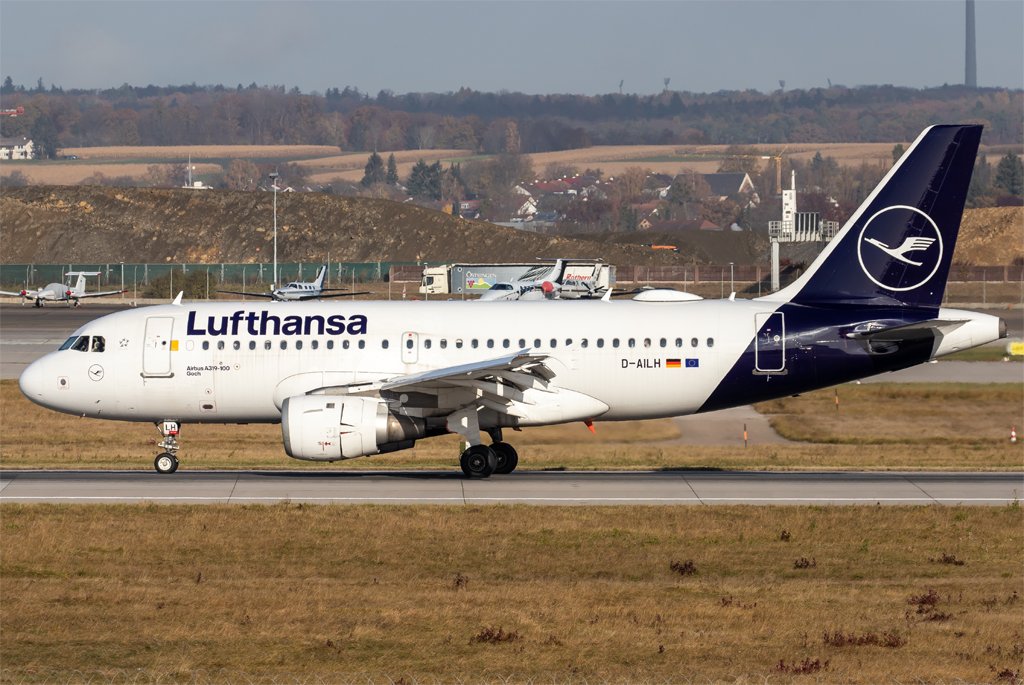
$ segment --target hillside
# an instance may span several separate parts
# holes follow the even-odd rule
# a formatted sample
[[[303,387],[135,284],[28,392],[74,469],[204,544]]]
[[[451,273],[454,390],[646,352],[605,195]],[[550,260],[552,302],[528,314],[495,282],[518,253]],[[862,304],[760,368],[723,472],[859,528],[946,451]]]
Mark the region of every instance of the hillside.
[[[269,262],[272,258],[272,195],[265,193],[171,189],[130,189],[89,186],[38,186],[6,189],[0,195],[0,223],[3,246],[0,263],[207,262]],[[352,262],[389,261],[529,261],[539,257],[600,257],[619,265],[688,264],[693,262],[750,264],[767,262],[767,244],[761,233],[699,232],[659,235],[647,233],[616,234],[580,239],[546,236],[460,219],[412,205],[372,199],[284,193],[278,195],[278,255],[281,262],[347,261]],[[954,260],[966,265],[1005,264],[1024,259],[1024,211],[1020,207],[967,210]],[[678,245],[681,252],[653,251],[639,244],[652,242]]]
[[[0,224],[3,228],[2,263],[149,262],[266,262],[272,259],[272,196],[268,193],[166,189],[131,189],[90,186],[55,186],[6,189],[0,197]],[[373,199],[336,197],[312,193],[298,194],[278,194],[278,257],[280,261],[319,261],[329,257],[333,261],[529,261],[539,257],[600,257],[617,264],[672,264],[692,261],[691,255],[654,252],[639,245],[614,245],[541,235],[470,221],[411,205]]]

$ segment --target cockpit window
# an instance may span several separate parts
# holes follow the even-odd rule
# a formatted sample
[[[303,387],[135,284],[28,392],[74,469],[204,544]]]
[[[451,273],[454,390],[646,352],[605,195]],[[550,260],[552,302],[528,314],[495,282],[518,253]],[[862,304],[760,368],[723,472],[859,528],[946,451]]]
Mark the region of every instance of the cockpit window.
[[[85,352],[89,350],[89,336],[82,336],[72,345],[71,349],[78,351]]]
[[[104,352],[105,348],[105,340],[103,336],[92,336],[92,344],[91,348],[93,352]]]
[[[60,346],[59,350],[66,350],[72,347],[73,344],[78,340],[78,336],[71,336]]]

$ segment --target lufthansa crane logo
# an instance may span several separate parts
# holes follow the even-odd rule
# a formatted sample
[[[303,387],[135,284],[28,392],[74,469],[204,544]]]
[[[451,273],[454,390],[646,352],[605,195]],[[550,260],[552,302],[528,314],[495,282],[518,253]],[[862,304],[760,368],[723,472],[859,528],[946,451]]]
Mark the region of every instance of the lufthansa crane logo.
[[[919,209],[904,205],[895,205],[880,210],[870,217],[861,231],[857,247],[859,263],[866,276],[874,283],[891,291],[902,292],[916,289],[928,282],[937,271],[941,262],[943,251],[942,237],[936,224],[928,215]]]

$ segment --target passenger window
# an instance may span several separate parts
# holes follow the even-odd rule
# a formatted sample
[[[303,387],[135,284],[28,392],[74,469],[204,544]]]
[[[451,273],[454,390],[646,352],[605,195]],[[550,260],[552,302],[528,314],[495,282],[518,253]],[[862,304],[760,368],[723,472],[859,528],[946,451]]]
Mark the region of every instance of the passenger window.
[[[439,343],[439,347],[442,349],[446,349],[447,347],[447,339],[441,339]]]
[[[628,347],[630,348],[634,348],[636,344],[636,343],[635,339],[631,338],[629,339],[628,340]]]
[[[279,346],[281,350],[286,350],[287,348],[287,341],[285,340],[281,340],[280,342],[280,346]]]
[[[414,342],[412,338],[410,338],[405,341],[406,350],[407,349],[411,350],[414,346]]]
[[[318,340],[314,340],[312,341],[311,342],[311,348],[315,350],[318,349],[319,345]]]
[[[566,346],[569,347],[572,345],[572,339],[566,339]]]
[[[209,348],[209,341],[204,340],[202,343],[202,349],[204,350],[208,350]]]
[[[708,348],[712,348],[714,345],[714,339],[710,337],[709,337],[706,342]]]
[[[256,345],[255,341],[250,341],[248,345],[249,350],[254,350],[256,349]]]
[[[675,347],[679,348],[683,347],[683,342],[682,338],[676,338],[675,341]]]
[[[602,338],[598,338],[596,342],[598,348],[603,348],[604,346],[604,339]]]
[[[550,347],[553,349],[557,347],[557,340],[553,338],[550,341]]]
[[[233,349],[235,350],[239,350],[241,346],[241,342],[237,340],[233,342]]]
[[[349,349],[350,345],[350,341],[348,340],[344,340],[343,339],[342,344],[343,349]]]
[[[691,339],[691,347],[697,348],[695,347],[697,347],[699,343],[698,339],[695,337]]]
[[[502,345],[505,348],[509,348],[510,346],[510,340],[508,339],[504,339]]]
[[[432,343],[431,339],[427,338],[429,339],[425,339],[424,344],[425,349],[431,349]]]
[[[89,336],[81,336],[77,341],[72,347],[73,350],[83,352],[88,351],[89,347]]]
[[[273,349],[272,348],[272,341],[268,340],[266,340],[264,344],[264,349],[269,350]]]
[[[93,352],[104,352],[105,348],[105,341],[104,337],[100,336],[92,336],[92,346],[91,348]]]
[[[472,339],[471,342],[471,347],[475,349],[476,348],[478,348],[480,342],[476,339]]]
[[[586,338],[582,338],[584,339],[581,339],[580,344],[582,348],[587,348],[588,344],[588,342]]]
[[[618,338],[613,338],[612,341],[612,347],[614,348],[618,348],[620,344],[620,342]]]
[[[299,340],[295,342],[295,349],[300,351],[303,347],[303,340]]]
[[[535,338],[533,347],[536,348],[540,348],[541,346],[541,341],[540,339],[536,339]]]
[[[519,339],[519,343],[518,347],[523,350],[526,346],[526,342],[525,339]]]
[[[329,350],[333,350],[334,346],[334,340],[328,340],[326,343],[326,348]]]
[[[361,349],[365,349],[365,340],[359,340],[358,343],[358,348]]]
[[[221,340],[217,342],[217,349],[220,350],[224,350],[225,348],[225,341]]]
[[[73,344],[78,340],[78,336],[70,337],[60,346],[59,351],[66,350],[72,347]]]
[[[660,341],[660,347],[664,348],[667,347],[667,341],[665,338],[661,338]]]
[[[463,346],[463,340],[461,339],[456,339],[455,344],[455,345],[457,349],[461,349]]]
[[[382,342],[382,348],[384,349],[388,349],[389,345],[389,341],[387,339],[383,339]],[[411,343],[411,339],[409,342]]]
[[[489,348],[493,348],[494,346],[494,340],[492,339],[488,339],[486,343],[487,347]]]
[[[643,345],[646,349],[647,348],[651,347],[651,339],[647,338],[646,337],[643,341]]]

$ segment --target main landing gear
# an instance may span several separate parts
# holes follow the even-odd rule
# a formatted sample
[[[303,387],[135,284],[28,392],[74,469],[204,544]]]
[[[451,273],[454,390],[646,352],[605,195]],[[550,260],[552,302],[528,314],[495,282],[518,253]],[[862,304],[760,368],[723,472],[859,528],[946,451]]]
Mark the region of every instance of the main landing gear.
[[[154,461],[155,470],[159,473],[164,474],[174,473],[180,464],[176,454],[180,447],[176,437],[180,431],[180,427],[177,421],[166,420],[157,424],[163,439],[157,446],[166,450],[157,455]]]
[[[488,430],[494,442],[489,446],[482,444],[472,445],[463,452],[460,458],[460,465],[467,478],[486,478],[493,474],[503,475],[513,473],[518,463],[518,455],[515,449],[509,444],[502,441],[500,429]]]

